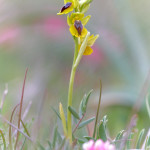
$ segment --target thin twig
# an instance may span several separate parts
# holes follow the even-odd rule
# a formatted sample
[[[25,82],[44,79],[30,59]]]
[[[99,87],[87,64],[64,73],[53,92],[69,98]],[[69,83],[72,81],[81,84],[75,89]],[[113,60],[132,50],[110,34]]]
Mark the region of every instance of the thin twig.
[[[101,101],[102,89],[102,83],[100,79],[100,93],[98,105],[96,116],[95,124],[94,127],[93,138],[95,138],[96,130],[96,128],[98,120],[99,113]]]
[[[77,124],[73,131],[73,133],[76,131],[79,125],[83,119],[86,113],[85,112]]]
[[[12,143],[11,136],[12,138],[11,129],[11,125],[9,127],[9,144],[10,150],[12,150]],[[12,123],[13,118],[14,114],[15,111],[20,104],[20,103],[16,105],[13,110],[11,114],[10,123]]]
[[[26,78],[28,70],[28,69],[27,67],[25,74],[23,85],[22,89],[22,93],[20,103],[20,109],[19,114],[18,125],[18,129],[20,129],[21,117],[22,111],[23,101],[24,93]],[[17,130],[17,136],[15,145],[14,149],[16,150],[17,145],[19,138],[19,133]]]
[[[30,109],[32,102],[33,101],[30,101],[26,108],[25,109],[25,110],[22,116],[22,120],[24,120],[28,113]],[[14,137],[17,133],[17,130],[15,130],[13,134]],[[20,126],[21,129],[22,125],[22,123]]]

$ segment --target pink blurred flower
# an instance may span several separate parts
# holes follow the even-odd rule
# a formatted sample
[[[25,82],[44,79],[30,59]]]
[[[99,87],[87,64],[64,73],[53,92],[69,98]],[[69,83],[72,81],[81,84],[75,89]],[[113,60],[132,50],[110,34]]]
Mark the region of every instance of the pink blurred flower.
[[[41,26],[42,24],[42,28],[45,34],[54,38],[58,38],[62,33],[66,27],[66,23],[65,22],[62,18],[56,17],[50,17],[46,18],[46,19],[42,21]]]
[[[3,43],[9,43],[14,41],[14,39],[15,41],[19,33],[19,29],[14,27],[12,27],[7,29],[6,29],[2,31],[0,31],[0,44]]]
[[[83,150],[115,150],[115,149],[114,145],[110,144],[108,141],[104,142],[100,139],[98,140],[94,143],[94,141],[92,140],[88,141],[88,142],[83,144]]]

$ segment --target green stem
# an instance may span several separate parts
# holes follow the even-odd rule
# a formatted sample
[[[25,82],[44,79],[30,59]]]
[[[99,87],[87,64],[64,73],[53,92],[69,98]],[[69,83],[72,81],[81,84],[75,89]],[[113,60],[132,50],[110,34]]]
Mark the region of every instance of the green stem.
[[[76,37],[74,37],[75,45],[75,50],[73,63],[72,68],[70,79],[68,94],[68,106],[67,108],[70,106],[72,106],[72,99],[73,89],[74,81],[76,70],[77,67],[82,57],[86,47],[87,46],[88,38],[90,35],[90,33],[88,32],[80,48],[79,54],[78,51],[78,38]],[[70,113],[69,109],[67,109],[67,121],[68,132],[68,136],[70,144],[72,144],[72,127],[71,112]]]
[[[71,106],[72,106],[72,100],[73,88],[75,75],[76,71],[76,67],[74,67],[74,64],[78,55],[78,38],[76,37],[74,37],[75,47],[74,58],[72,68],[70,79],[69,85],[68,96],[68,107]],[[69,110],[67,108],[67,121],[68,133],[68,137],[69,139],[71,145],[72,143],[72,123],[71,114]]]

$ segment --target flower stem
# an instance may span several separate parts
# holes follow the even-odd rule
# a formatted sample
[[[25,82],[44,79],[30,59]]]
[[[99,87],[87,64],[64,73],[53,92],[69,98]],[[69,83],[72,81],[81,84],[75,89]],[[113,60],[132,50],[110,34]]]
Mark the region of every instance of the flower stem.
[[[69,87],[68,94],[68,106],[67,108],[70,106],[72,106],[72,100],[73,88],[75,75],[76,71],[76,67],[74,67],[74,64],[78,55],[78,38],[76,37],[74,37],[75,47],[74,58],[73,62],[72,69],[70,77]],[[70,144],[72,144],[72,125],[71,112],[67,109],[67,122],[68,132],[68,136]]]
[[[70,106],[72,106],[72,99],[73,89],[74,81],[76,70],[77,67],[82,57],[86,47],[87,45],[89,35],[90,37],[90,32],[88,32],[80,48],[79,54],[78,51],[78,40],[80,40],[76,37],[74,37],[75,44],[75,48],[74,57],[72,68],[70,79],[69,85],[68,96],[68,100],[67,115],[67,122],[68,132],[68,136],[70,144],[72,144],[72,126],[71,113],[68,108]]]

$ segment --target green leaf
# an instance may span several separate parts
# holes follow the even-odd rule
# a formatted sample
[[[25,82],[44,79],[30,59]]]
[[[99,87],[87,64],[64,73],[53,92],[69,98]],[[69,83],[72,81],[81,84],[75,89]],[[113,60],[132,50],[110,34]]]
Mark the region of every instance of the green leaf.
[[[85,121],[84,121],[79,124],[78,129],[79,129],[85,126],[91,122],[96,118],[94,117],[89,119]]]
[[[41,150],[45,150],[45,149],[39,142],[38,145]]]
[[[57,131],[58,127],[56,126],[54,132],[53,141],[52,144],[54,150],[55,148],[57,137]]]
[[[0,129],[0,134],[2,138],[4,146],[4,150],[6,150],[6,142],[3,131]]]
[[[84,138],[88,140],[88,141],[92,139],[93,140],[95,141],[96,140],[92,137],[88,136],[83,136]]]
[[[52,150],[52,145],[50,141],[47,141],[49,146],[49,150]]]
[[[83,144],[87,141],[79,138],[77,140],[79,144]]]
[[[90,96],[93,91],[92,89],[87,95],[85,94],[80,104],[79,109],[79,114],[81,118],[84,114],[85,114],[87,106],[88,101]]]
[[[116,149],[120,148],[120,140],[121,140],[123,136],[124,130],[123,130],[121,131],[117,134],[117,135],[115,139],[115,143]]]
[[[61,118],[59,114],[55,109],[56,108],[51,107],[55,114],[57,115],[60,120],[61,120]]]
[[[95,138],[96,131],[97,127],[97,124],[99,116],[100,106],[101,102],[102,88],[102,83],[100,79],[100,92],[98,104],[97,108],[96,117],[94,128],[93,134],[93,138]],[[92,38],[94,36],[93,34]]]
[[[141,145],[141,143],[145,130],[146,129],[142,129],[139,134],[136,146],[136,149],[140,149]]]
[[[145,146],[146,144],[145,148],[146,146],[146,148],[150,146],[150,136],[148,136],[146,142]]]
[[[131,133],[130,134],[128,138],[127,142],[126,146],[127,144],[127,149],[130,149],[131,145],[131,141],[133,137],[134,133],[133,132]]]
[[[69,106],[68,108],[71,113],[75,118],[79,120],[80,118],[78,114],[73,107]]]
[[[108,120],[107,121],[107,116],[105,116],[104,115],[103,120],[102,119],[98,128],[97,137],[97,139],[102,139],[104,142],[107,141],[106,130],[106,124]]]
[[[62,104],[60,102],[59,106],[60,118],[61,116],[62,124],[65,136],[67,136],[67,132],[66,121],[64,112]]]
[[[66,139],[67,138],[64,138],[61,143],[59,148],[58,149],[58,150],[62,150],[64,145],[65,145]]]

